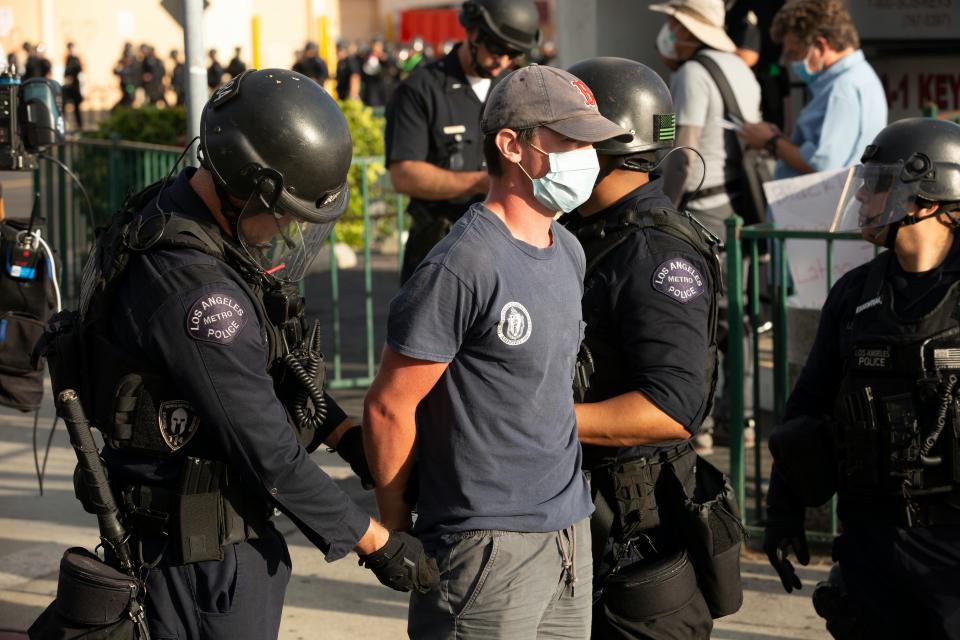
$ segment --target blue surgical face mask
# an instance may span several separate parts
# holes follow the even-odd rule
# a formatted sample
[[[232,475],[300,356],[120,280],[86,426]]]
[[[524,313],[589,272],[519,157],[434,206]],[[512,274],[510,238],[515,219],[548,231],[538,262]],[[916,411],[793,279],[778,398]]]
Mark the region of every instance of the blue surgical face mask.
[[[810,55],[809,51],[803,60],[797,61],[791,63],[791,71],[800,81],[806,84],[810,83],[818,76],[819,76],[823,69],[816,71],[811,70],[808,62]]]
[[[673,31],[670,27],[669,23],[664,23],[656,39],[656,47],[661,56],[669,60],[678,60],[678,55],[676,49],[676,37]]]
[[[567,213],[574,210],[590,198],[599,172],[599,164],[596,152],[592,147],[563,152],[546,152],[534,145],[530,147],[548,156],[550,169],[546,175],[540,178],[532,178],[523,167],[519,165],[524,174],[531,179],[534,197],[547,209]]]

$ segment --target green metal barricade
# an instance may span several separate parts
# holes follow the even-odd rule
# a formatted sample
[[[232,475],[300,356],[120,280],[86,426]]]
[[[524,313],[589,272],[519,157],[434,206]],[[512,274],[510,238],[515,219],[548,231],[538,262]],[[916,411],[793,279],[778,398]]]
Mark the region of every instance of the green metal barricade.
[[[55,148],[55,157],[75,174],[85,188],[89,201],[84,196],[77,183],[60,167],[50,161],[41,161],[40,167],[34,172],[34,189],[40,196],[40,210],[47,220],[48,232],[59,255],[63,266],[61,277],[64,301],[76,301],[82,268],[93,239],[95,227],[104,224],[120,206],[126,194],[161,178],[171,170],[181,150],[165,146],[124,142],[117,139],[109,140],[72,140]]]
[[[777,425],[782,416],[791,387],[787,354],[789,274],[785,258],[785,244],[787,240],[823,240],[825,250],[827,290],[832,286],[834,244],[840,241],[864,241],[859,233],[835,233],[820,231],[781,230],[769,224],[744,226],[740,216],[732,216],[726,220],[727,237],[728,343],[728,370],[733,372],[727,381],[726,390],[730,407],[730,475],[741,509],[741,516],[746,524],[755,526],[763,520],[763,478],[768,469],[763,469],[761,436],[764,431]],[[761,268],[768,268],[769,286],[767,291],[771,300],[773,384],[773,415],[762,416],[759,334],[761,322]],[[743,437],[745,418],[744,395],[744,320],[745,316],[752,340],[753,377],[752,404],[755,410],[756,432],[753,465],[753,509],[747,503],[746,458]],[[835,503],[831,507],[830,531],[808,531],[810,539],[830,540],[837,532]],[[766,243],[771,259],[768,264],[760,265],[761,243]],[[746,290],[746,296],[733,294]],[[749,265],[744,273],[744,262]]]
[[[47,233],[62,262],[61,288],[65,306],[76,306],[83,267],[93,240],[95,228],[106,223],[128,195],[180,169],[175,165],[182,148],[111,140],[73,139],[55,149],[55,157],[72,171],[82,183],[89,198],[88,202],[77,185],[62,168],[50,161],[43,161],[34,174],[34,189],[39,195],[40,211],[47,221]],[[406,226],[403,213],[405,205],[404,197],[394,192],[382,157],[355,157],[351,172],[352,193],[350,211],[341,219],[330,238],[330,311],[332,318],[332,375],[328,380],[329,387],[336,388],[367,386],[375,374],[375,358],[372,247],[375,236],[397,235],[398,259],[387,268],[393,273],[398,273],[403,259],[403,244],[399,239]],[[364,374],[351,376],[344,375],[343,346],[341,339],[341,273],[334,248],[338,238],[348,240],[354,245],[362,245],[364,338]]]

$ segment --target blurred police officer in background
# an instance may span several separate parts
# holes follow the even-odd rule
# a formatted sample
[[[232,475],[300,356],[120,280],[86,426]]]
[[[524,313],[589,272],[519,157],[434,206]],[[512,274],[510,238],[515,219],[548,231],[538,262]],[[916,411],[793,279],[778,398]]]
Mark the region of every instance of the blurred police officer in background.
[[[359,429],[324,391],[317,327],[309,331],[296,285],[348,203],[347,173],[352,157],[351,136],[342,112],[321,87],[291,70],[247,71],[219,89],[203,109],[199,150],[200,169],[188,168],[130,198],[99,239],[84,274],[80,308],[84,355],[62,379],[78,386],[89,418],[104,432],[103,460],[147,575],[147,615],[153,638],[276,638],[291,565],[285,542],[269,518],[277,508],[333,561],[355,549],[383,583],[400,590],[427,589],[436,581],[435,566],[412,536],[388,531],[362,511],[308,456],[322,443],[335,448],[362,477],[368,477]],[[283,118],[263,118],[264,113],[283,113]]]
[[[960,125],[940,120],[915,118],[898,121],[884,128],[866,149],[859,166],[853,168],[838,211],[837,229],[859,229],[865,240],[889,250],[847,274],[834,285],[824,305],[815,343],[786,407],[785,420],[769,438],[774,461],[767,503],[769,517],[763,545],[787,592],[802,585],[787,557],[792,550],[802,565],[810,561],[804,531],[804,508],[822,505],[836,492],[843,533],[834,541],[833,556],[839,565],[814,593],[814,604],[836,638],[960,638],[960,407],[957,380],[960,375],[960,248],[956,231],[960,209]]]
[[[600,159],[600,176],[590,199],[560,221],[581,240],[587,261],[582,313],[587,326],[576,392],[577,424],[596,509],[591,521],[595,574],[593,638],[702,638],[710,635],[714,605],[707,602],[697,587],[696,571],[685,547],[684,536],[665,512],[683,501],[681,493],[667,494],[666,468],[692,497],[696,457],[689,442],[709,411],[716,383],[717,310],[720,281],[717,239],[691,218],[677,211],[663,191],[663,179],[650,175],[664,151],[673,148],[676,125],[671,95],[664,81],[647,66],[624,58],[600,57],[579,62],[569,69],[594,91],[601,114],[633,133],[632,140],[613,139],[594,144]],[[739,584],[734,599],[739,607]]]
[[[386,110],[386,154],[391,178],[397,191],[410,196],[411,226],[405,252],[401,281],[406,281],[420,262],[471,204],[478,202],[487,191],[489,183],[482,152],[480,125],[481,112],[491,87],[516,59],[533,48],[539,41],[539,15],[533,0],[465,0],[459,17],[468,37],[440,60],[421,66],[397,87]]]

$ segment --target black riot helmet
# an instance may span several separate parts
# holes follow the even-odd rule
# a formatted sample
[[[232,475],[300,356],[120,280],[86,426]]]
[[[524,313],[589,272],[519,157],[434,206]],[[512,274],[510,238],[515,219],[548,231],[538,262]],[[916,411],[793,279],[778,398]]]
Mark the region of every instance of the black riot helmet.
[[[524,53],[528,52],[538,44],[540,35],[539,14],[533,0],[466,0],[462,5],[459,20],[462,26],[467,29],[477,28],[488,37]]]
[[[834,230],[874,230],[876,236],[885,226],[892,225],[893,233],[888,234],[886,244],[892,246],[897,228],[901,225],[915,223],[934,215],[960,211],[960,125],[949,121],[927,118],[909,118],[892,123],[882,130],[866,149],[861,159],[862,164],[850,169],[837,211]],[[935,212],[921,218],[912,214],[916,209],[929,207],[933,202],[939,205]]]
[[[202,111],[198,156],[203,167],[211,172],[225,215],[235,220],[237,238],[260,271],[290,282],[301,278],[337,219],[344,213],[349,201],[347,176],[352,157],[352,141],[347,121],[336,103],[322,87],[302,74],[282,69],[248,70],[216,90]]]
[[[640,157],[644,162],[626,163],[629,168],[639,169],[654,162],[657,150],[673,148],[676,132],[676,121],[671,94],[666,84],[656,72],[644,64],[628,59],[616,57],[595,57],[574,64],[567,70],[586,83],[596,98],[600,114],[634,134],[630,140],[612,139],[594,144],[599,155]]]

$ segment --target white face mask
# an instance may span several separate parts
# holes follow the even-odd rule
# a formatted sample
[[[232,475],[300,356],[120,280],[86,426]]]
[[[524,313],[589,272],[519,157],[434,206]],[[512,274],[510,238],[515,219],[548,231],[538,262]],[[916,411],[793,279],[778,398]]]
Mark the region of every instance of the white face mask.
[[[656,38],[656,47],[661,56],[670,60],[678,60],[678,55],[676,49],[676,36],[670,27],[669,23],[664,23]]]
[[[592,147],[563,152],[548,153],[531,144],[535,150],[548,156],[550,165],[549,173],[540,178],[532,178],[523,167],[519,165],[524,174],[531,179],[534,197],[547,209],[567,213],[574,210],[590,198],[599,172],[599,164],[596,152]]]

